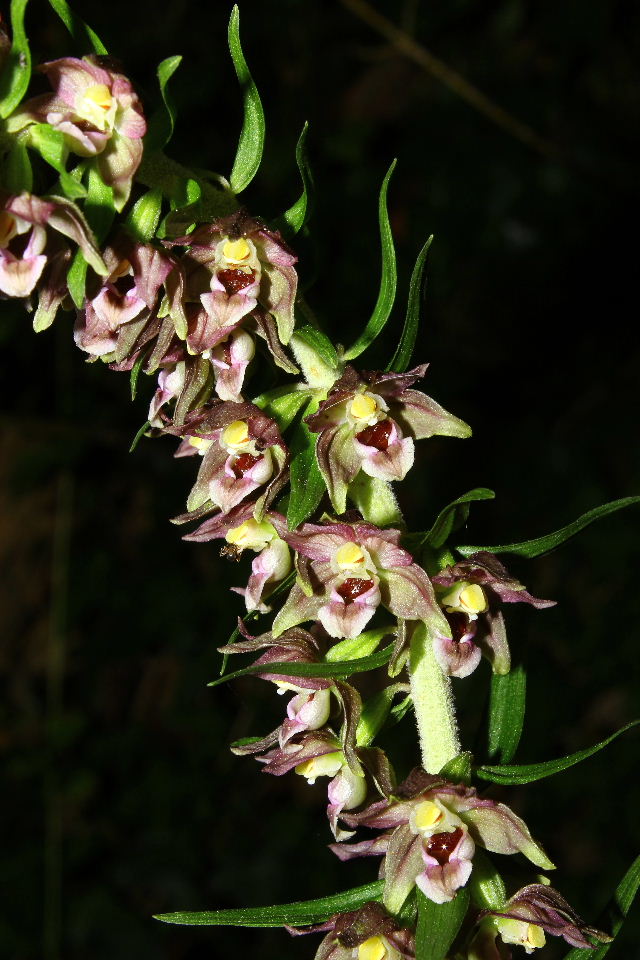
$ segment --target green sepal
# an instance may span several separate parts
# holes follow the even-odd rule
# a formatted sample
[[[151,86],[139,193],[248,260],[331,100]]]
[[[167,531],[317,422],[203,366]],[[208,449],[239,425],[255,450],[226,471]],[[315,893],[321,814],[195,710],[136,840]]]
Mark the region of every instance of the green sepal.
[[[380,287],[377,301],[373,313],[361,335],[345,353],[343,359],[347,361],[354,359],[366,350],[382,331],[388,320],[394,303],[397,280],[396,256],[387,207],[387,194],[389,182],[397,161],[394,159],[384,179],[380,191],[378,209],[380,234],[382,253],[382,267]]]
[[[259,168],[262,156],[265,136],[265,123],[264,114],[259,94],[248,67],[241,46],[239,31],[239,10],[236,4],[232,10],[228,31],[229,48],[238,80],[242,89],[244,114],[242,126],[235,158],[229,180],[232,191],[237,194],[243,191],[252,181]]]
[[[490,693],[488,721],[488,755],[491,760],[497,759],[502,763],[508,764],[516,752],[522,733],[526,702],[526,673],[522,665],[518,665],[505,674],[500,675],[492,673]]]
[[[98,242],[102,242],[108,233],[114,218],[115,212],[113,193],[112,188],[104,183],[95,169],[91,167],[88,169],[87,184],[87,198],[84,205],[85,216]],[[81,310],[84,304],[87,269],[88,265],[80,249],[78,249],[72,263],[67,276],[67,283],[69,292],[76,307]]]
[[[88,44],[96,55],[108,55],[108,51],[94,30],[84,22],[71,8],[65,0],[49,0],[50,5],[60,18],[75,41],[84,47]]]
[[[599,924],[609,926],[614,940],[619,932],[632,905],[640,885],[640,855],[633,862],[616,889],[614,895],[603,912],[603,916]],[[596,949],[580,948],[574,948],[565,956],[563,960],[602,960],[612,945],[612,942],[599,945]]]
[[[33,185],[33,172],[27,148],[22,143],[15,141],[4,159],[2,170],[2,185],[9,194],[19,194],[23,192],[31,192]]]
[[[304,926],[324,921],[336,913],[345,912],[356,909],[367,902],[380,900],[384,885],[383,879],[336,894],[318,899],[264,907],[198,912],[183,912],[155,915],[154,919],[160,920],[167,923],[193,925],[214,926],[218,925],[259,927]]]
[[[474,488],[450,503],[440,512],[433,525],[424,537],[424,542],[434,549],[438,549],[444,545],[452,532],[467,522],[471,503],[495,498],[495,492],[487,488]]]
[[[472,900],[479,908],[488,910],[499,911],[503,909],[507,899],[505,884],[499,872],[492,861],[482,849],[476,847],[473,858],[473,868],[469,882],[469,887]]]
[[[287,520],[289,529],[295,529],[315,512],[325,492],[325,482],[320,471],[315,453],[316,435],[311,432],[301,416],[293,431],[290,442],[290,497],[287,509]],[[315,413],[319,403],[313,398],[305,409],[305,414]]]
[[[354,638],[347,638],[330,647],[325,654],[325,661],[330,662],[350,660],[368,656],[376,649],[383,638],[394,634],[395,626],[382,627],[367,631]]]
[[[605,504],[591,510],[581,516],[573,522],[548,535],[531,540],[503,545],[482,546],[472,545],[459,546],[454,549],[463,556],[468,556],[479,551],[487,551],[495,554],[509,553],[529,558],[541,556],[552,551],[595,521],[617,511],[640,503],[640,495],[616,500]]]
[[[420,310],[423,293],[423,276],[428,253],[434,236],[430,235],[419,254],[414,267],[410,281],[407,308],[404,325],[399,343],[393,356],[386,368],[387,371],[400,372],[406,371],[411,361],[420,324]]]
[[[283,230],[295,235],[304,227],[311,213],[313,192],[314,188],[313,178],[306,151],[306,141],[309,125],[305,122],[296,146],[295,156],[302,183],[302,194],[294,204],[284,212],[282,216],[277,220],[275,225],[278,229]]]
[[[275,420],[281,432],[285,431],[295,419],[304,405],[308,403],[311,395],[308,390],[292,390],[290,385],[275,388],[262,394],[253,400],[254,405],[260,408],[268,416]]]
[[[55,129],[48,124],[42,123],[29,126],[27,143],[59,174],[60,185],[64,195],[72,200],[82,199],[87,196],[87,190],[83,184],[70,175],[66,168],[66,163],[68,152],[64,136],[61,131]]]
[[[467,912],[470,897],[468,889],[464,887],[457,891],[455,897],[449,902],[437,904],[430,900],[419,889],[417,893],[418,909],[418,921],[416,933],[416,960],[444,960],[459,931]]]
[[[387,663],[390,659],[393,647],[390,645],[369,656],[341,662],[309,663],[298,662],[258,664],[225,675],[206,685],[213,688],[224,682],[241,677],[259,673],[265,673],[276,675],[321,678],[346,678],[356,673],[360,673],[375,669]]]
[[[160,219],[162,204],[162,192],[158,189],[151,189],[141,196],[130,211],[125,221],[125,228],[139,243],[147,243],[154,237]]]
[[[10,51],[0,77],[0,118],[5,119],[15,110],[22,100],[28,88],[31,75],[31,57],[29,45],[24,26],[25,12],[28,0],[12,0],[10,10],[12,42]]]
[[[161,150],[170,140],[174,131],[176,116],[176,109],[168,88],[168,82],[182,62],[182,56],[175,55],[165,59],[158,65],[157,74],[163,105],[157,109],[149,120],[147,132],[144,139],[144,145],[145,151]]]
[[[443,766],[438,774],[455,783],[464,783],[469,784],[471,780],[473,757],[469,750],[459,754]]]
[[[509,785],[518,785],[533,782],[555,774],[562,771],[587,759],[607,746],[623,733],[640,724],[640,720],[634,720],[626,725],[604,740],[593,746],[561,758],[536,764],[507,766],[484,765],[476,768],[475,773],[479,778],[500,784]]]

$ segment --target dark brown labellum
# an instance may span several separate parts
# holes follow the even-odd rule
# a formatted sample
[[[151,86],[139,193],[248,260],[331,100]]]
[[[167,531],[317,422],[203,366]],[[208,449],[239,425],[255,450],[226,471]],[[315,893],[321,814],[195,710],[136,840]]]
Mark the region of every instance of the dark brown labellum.
[[[235,476],[239,479],[243,477],[245,473],[257,464],[262,458],[248,453],[245,453],[238,456],[231,465],[231,468]]]
[[[389,438],[391,434],[393,426],[391,420],[386,419],[366,428],[356,435],[358,441],[365,445],[373,447],[381,451],[385,451],[389,445]]]
[[[254,279],[253,272],[247,273],[240,269],[230,268],[218,271],[217,276],[224,288],[228,296],[232,296],[252,283]]]
[[[374,586],[374,580],[355,578],[348,578],[336,588],[338,593],[347,603],[351,602],[366,592]]]
[[[450,832],[437,833],[430,837],[426,845],[427,853],[435,859],[441,866],[447,863],[451,854],[460,840],[463,834],[463,830],[458,827],[454,831]]]

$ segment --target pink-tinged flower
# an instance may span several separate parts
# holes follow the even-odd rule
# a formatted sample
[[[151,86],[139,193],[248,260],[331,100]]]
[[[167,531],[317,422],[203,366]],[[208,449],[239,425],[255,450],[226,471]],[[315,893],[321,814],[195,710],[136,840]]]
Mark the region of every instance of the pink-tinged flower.
[[[0,197],[0,291],[10,297],[27,297],[33,292],[41,279],[47,262],[47,227],[77,243],[85,258],[97,272],[104,275],[108,270],[96,246],[90,229],[79,209],[70,201],[63,198],[40,198],[28,193],[17,195]],[[40,324],[39,329],[43,329],[48,324]]]
[[[187,500],[188,513],[176,518],[174,522],[180,523],[201,517],[216,510],[226,514],[262,487],[264,491],[254,506],[254,517],[260,521],[266,510],[286,481],[288,454],[276,423],[251,403],[214,402],[193,412],[182,423],[165,426],[164,431],[184,438],[177,455],[184,455],[191,446],[202,455],[202,463],[195,483]]]
[[[504,945],[518,945],[523,947],[528,955],[545,944],[545,933],[562,937],[572,946],[578,948],[592,948],[598,943],[610,942],[612,937],[584,923],[558,891],[552,887],[540,884],[532,884],[523,888],[507,901],[503,909],[499,911],[482,911],[479,917],[480,926],[469,947],[468,960],[509,960],[511,953]],[[502,942],[497,941],[498,935]]]
[[[553,866],[539,845],[533,840],[526,825],[504,804],[478,797],[475,789],[451,783],[441,777],[415,770],[390,798],[373,804],[358,813],[345,813],[340,817],[350,827],[362,826],[383,831],[379,836],[354,844],[334,844],[331,848],[340,859],[384,854],[385,904],[393,913],[399,910],[413,886],[417,884],[427,897],[437,903],[451,901],[458,889],[466,884],[471,873],[475,844],[493,852],[503,854],[522,853],[539,868],[552,870]]]
[[[316,953],[315,960],[415,960],[415,937],[409,929],[401,927],[378,902],[369,902],[354,911],[335,915],[323,923],[304,928],[287,928],[292,935],[302,935],[310,933],[327,932]]]
[[[501,604],[523,602],[539,609],[554,606],[555,602],[535,598],[509,573],[493,554],[482,550],[464,561],[448,567],[432,578],[439,602],[445,612],[453,636],[438,633],[434,641],[435,654],[444,672],[455,677],[465,677],[474,671],[483,655],[489,660],[495,673],[504,674],[510,670],[510,656]]]
[[[309,620],[319,621],[330,635],[336,638],[355,637],[362,632],[380,604],[400,619],[433,621],[440,628],[443,622],[428,576],[399,545],[400,531],[391,529],[383,530],[364,522],[350,524],[325,522],[321,524],[304,524],[299,530],[283,535],[297,554],[296,561],[298,580],[274,622],[273,628],[275,636],[290,627]]]
[[[54,88],[54,94],[36,97],[25,104],[23,112],[39,122],[45,122],[62,133],[70,151],[82,157],[96,157],[97,168],[104,182],[112,186],[117,209],[121,210],[128,198],[133,178],[142,158],[143,146],[142,138],[146,132],[146,123],[140,102],[128,79],[113,68],[113,61],[105,57],[90,56],[82,59],[66,57],[40,66]]]
[[[150,403],[148,414],[149,426],[160,429],[164,426],[164,422],[160,414],[163,408],[180,395],[185,383],[185,361],[180,361],[163,368],[158,375],[158,385]]]
[[[191,534],[187,535],[182,539],[199,542],[206,542],[216,539],[225,539],[226,545],[221,552],[225,555],[238,560],[244,550],[251,550],[259,555],[252,561],[252,572],[246,588],[231,588],[244,597],[248,611],[268,612],[269,608],[263,601],[270,591],[290,573],[292,565],[289,545],[280,537],[287,529],[286,519],[279,513],[268,511],[260,521],[255,520],[253,503],[243,503],[226,514],[218,514],[207,520]]]
[[[243,399],[241,395],[247,366],[253,358],[255,351],[255,347],[253,339],[249,334],[241,330],[236,330],[205,354],[209,356],[213,367],[215,382],[215,390],[219,398],[224,401],[239,402]]]
[[[428,365],[422,365],[404,374],[372,372],[358,373],[349,365],[316,413],[305,419],[311,430],[319,434],[316,448],[317,458],[335,510],[339,513],[345,512],[347,489],[361,470],[369,476],[386,481],[402,480],[414,462],[414,440],[440,435],[468,437],[472,432],[465,423],[447,412],[428,396],[410,388],[415,381],[424,376]]]
[[[293,366],[276,342],[287,344],[293,331],[297,276],[294,265],[298,259],[284,243],[280,235],[247,215],[244,210],[199,228],[189,235],[166,242],[189,248],[182,259],[183,279],[183,295],[173,303],[177,327],[184,329],[189,351],[195,353],[213,349],[249,318],[257,333],[264,337],[277,363],[290,370]],[[275,319],[276,334],[272,327]]]
[[[159,305],[160,292],[175,263],[163,252],[150,245],[135,242],[122,237],[118,242],[106,248],[104,256],[109,272],[97,292],[86,301],[84,309],[79,311],[73,336],[78,347],[93,356],[113,357],[117,362],[126,358],[130,353],[144,329],[153,319]]]

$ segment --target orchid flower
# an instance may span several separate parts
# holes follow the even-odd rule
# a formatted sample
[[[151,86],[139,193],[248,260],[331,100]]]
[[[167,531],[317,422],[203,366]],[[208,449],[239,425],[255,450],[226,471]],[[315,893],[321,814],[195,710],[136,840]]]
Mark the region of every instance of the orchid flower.
[[[315,960],[415,960],[415,937],[409,929],[402,927],[378,902],[368,902],[357,910],[335,915],[323,923],[305,928],[288,928],[291,935],[304,935],[310,933],[327,932],[315,955]]]

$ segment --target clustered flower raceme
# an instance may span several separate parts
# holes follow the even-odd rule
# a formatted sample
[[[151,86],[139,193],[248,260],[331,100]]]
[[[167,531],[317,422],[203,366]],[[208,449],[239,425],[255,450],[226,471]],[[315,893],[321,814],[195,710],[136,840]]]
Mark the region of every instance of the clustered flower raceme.
[[[241,641],[219,648],[225,655],[260,652],[257,675],[291,696],[282,723],[265,737],[234,744],[234,754],[255,756],[266,773],[279,776],[292,771],[312,784],[327,776],[327,813],[337,857],[383,856],[384,900],[331,918],[311,930],[326,933],[315,960],[414,960],[414,932],[395,917],[415,888],[437,904],[452,901],[472,876],[476,846],[497,854],[523,853],[537,868],[554,867],[522,821],[508,807],[442,775],[416,770],[398,786],[387,754],[372,744],[397,692],[409,692],[408,684],[385,685],[367,705],[354,685],[313,670],[329,661],[338,641],[355,644],[347,657],[357,657],[364,630],[383,609],[396,619],[382,635],[396,635],[387,673],[395,678],[405,666],[412,629],[424,622],[443,675],[465,677],[487,656],[495,673],[507,673],[511,664],[501,604],[523,602],[542,609],[553,602],[533,598],[490,553],[482,551],[429,577],[402,543],[403,531],[375,526],[366,516],[346,511],[351,486],[365,477],[386,483],[402,481],[414,462],[415,441],[435,436],[469,437],[470,427],[413,386],[427,371],[426,363],[406,372],[359,371],[339,360],[332,385],[295,384],[314,404],[303,422],[316,439],[315,453],[334,515],[290,529],[277,503],[288,482],[289,451],[277,422],[242,395],[259,337],[276,367],[292,375],[300,373],[286,351],[294,333],[298,259],[278,232],[243,210],[178,231],[179,216],[167,216],[162,241],[142,242],[127,223],[115,227],[101,251],[78,204],[61,196],[34,196],[27,190],[0,193],[0,294],[37,303],[33,327],[44,331],[60,309],[72,308],[69,271],[76,246],[90,268],[82,304],[76,287],[75,342],[91,362],[100,359],[115,370],[140,370],[159,379],[147,413],[150,432],[180,438],[176,457],[201,457],[196,479],[178,523],[201,522],[185,539],[200,542],[224,539],[223,555],[239,560],[246,549],[255,553],[246,587],[235,587],[249,614],[266,613],[295,568],[295,580],[269,631],[253,638],[240,620]],[[40,67],[54,91],[30,99],[6,121],[6,131],[34,150],[45,123],[70,155],[82,158],[74,173],[79,184],[87,168],[111,189],[116,212],[127,206],[142,159],[146,120],[134,87],[109,57],[57,59]],[[510,943],[530,951],[543,945],[546,931],[580,948],[609,938],[582,922],[554,888],[533,883],[514,894],[500,910],[481,910],[464,928],[451,960],[508,960]],[[0,71],[10,44],[0,22]],[[288,663],[309,667],[302,676],[281,672]],[[377,834],[347,844],[361,827]]]

